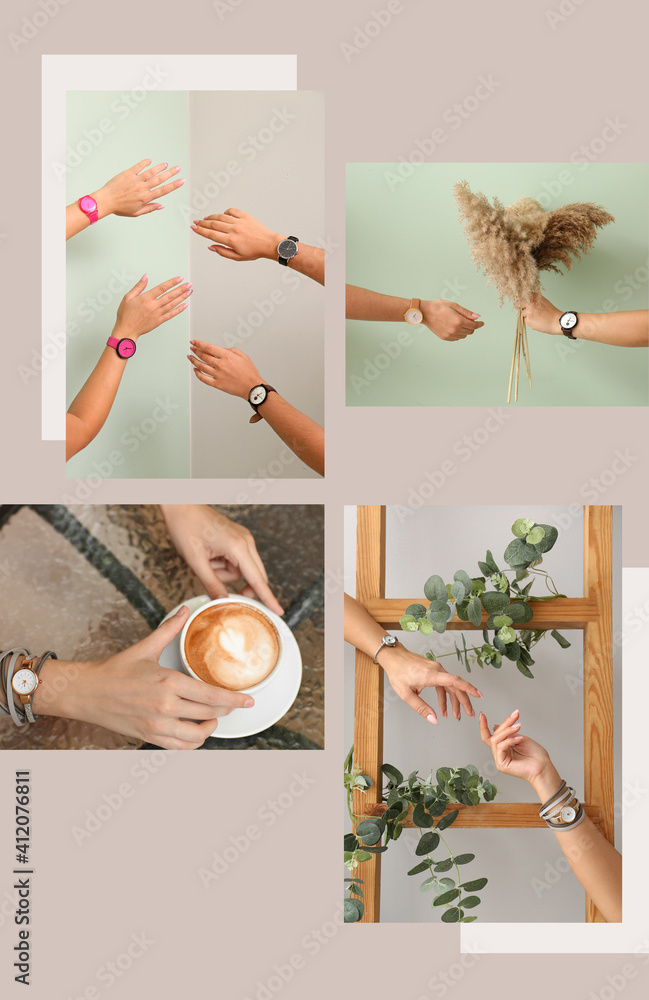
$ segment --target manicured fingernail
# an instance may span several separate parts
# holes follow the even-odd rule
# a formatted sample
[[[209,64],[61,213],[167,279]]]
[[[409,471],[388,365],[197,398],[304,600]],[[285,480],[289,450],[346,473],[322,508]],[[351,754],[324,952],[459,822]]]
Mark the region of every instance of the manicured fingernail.
[[[195,340],[190,340],[190,345],[193,346],[197,343]]]
[[[254,699],[251,697],[247,697],[244,703],[244,707],[248,708],[254,706]]]
[[[427,714],[426,720],[435,725],[437,721],[434,715],[432,713],[428,715]]]
[[[181,615],[185,612],[189,610],[188,609],[186,605],[182,605],[178,610],[173,617],[177,617]]]
[[[185,284],[185,288],[188,289],[192,288],[193,286],[193,282],[188,282]]]
[[[174,166],[173,171],[175,173],[179,172],[181,168],[180,165],[176,165],[178,166]]]
[[[166,168],[168,167],[168,163],[166,162],[164,163],[163,164],[163,168],[167,169]]]
[[[186,296],[187,298],[193,294],[193,288],[191,288],[187,291]]]
[[[187,308],[188,303],[185,302],[178,308],[183,309]]]
[[[190,227],[192,230],[196,231],[198,227],[197,226],[195,223],[192,223]]]
[[[141,277],[140,282],[144,282],[148,277],[148,273],[146,273]]]
[[[212,245],[208,247],[209,250],[215,252],[217,249],[218,248],[214,245]]]
[[[476,319],[480,317],[480,314],[473,313],[472,315],[474,319]]]
[[[478,691],[478,696],[480,697],[484,697],[484,696],[481,691],[480,693],[477,688],[476,690]]]
[[[520,714],[518,709],[515,709],[512,713],[512,715],[518,715]]]
[[[519,736],[514,739],[515,740],[513,741],[517,743],[523,741],[524,737],[523,736]]]
[[[521,725],[522,724],[518,723],[512,726],[513,731],[514,730],[516,730],[520,729]]]
[[[177,187],[184,185],[185,181],[185,179],[180,179],[180,180],[175,183],[177,183]]]
[[[156,210],[160,210],[164,208],[164,206],[162,205],[156,205]]]

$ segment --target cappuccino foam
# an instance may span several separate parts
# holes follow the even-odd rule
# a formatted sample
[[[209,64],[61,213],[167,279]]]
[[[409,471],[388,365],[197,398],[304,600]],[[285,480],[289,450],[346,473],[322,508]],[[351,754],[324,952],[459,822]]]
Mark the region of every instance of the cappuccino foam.
[[[279,636],[272,622],[251,605],[230,603],[211,607],[200,614],[191,622],[185,637],[185,655],[189,665],[196,675],[208,683],[231,690],[239,690],[261,683],[271,672],[277,663],[280,647]]]

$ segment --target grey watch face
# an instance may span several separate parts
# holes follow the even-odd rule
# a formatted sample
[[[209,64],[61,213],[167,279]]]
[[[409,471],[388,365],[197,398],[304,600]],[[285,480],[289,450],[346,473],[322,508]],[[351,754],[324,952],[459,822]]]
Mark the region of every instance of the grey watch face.
[[[255,406],[259,405],[265,401],[267,395],[267,391],[264,386],[260,385],[260,386],[253,387],[249,395],[249,402]]]
[[[392,646],[396,645],[397,640],[396,637],[392,636],[386,636],[383,641],[385,646]]]
[[[296,255],[298,251],[297,245],[294,240],[288,239],[281,241],[278,247],[278,255],[284,259],[290,259]]]
[[[577,323],[577,315],[573,312],[567,312],[562,315],[560,322],[561,328],[569,330],[573,328]]]

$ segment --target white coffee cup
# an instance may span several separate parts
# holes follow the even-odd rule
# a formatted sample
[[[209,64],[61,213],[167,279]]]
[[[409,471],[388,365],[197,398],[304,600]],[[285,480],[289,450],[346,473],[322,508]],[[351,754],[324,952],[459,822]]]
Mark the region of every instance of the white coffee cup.
[[[206,683],[211,683],[196,673],[189,664],[185,649],[186,636],[191,625],[194,621],[211,608],[222,605],[244,605],[252,607],[256,613],[266,620],[273,630],[278,642],[278,648],[277,661],[269,673],[258,683],[235,689],[238,691],[254,695],[268,685],[277,675],[282,668],[286,655],[284,642],[282,638],[281,619],[258,601],[238,595],[231,595],[204,604],[191,614],[184,626],[180,636],[180,649],[183,666],[186,672],[191,676]],[[216,682],[211,686],[219,686]]]

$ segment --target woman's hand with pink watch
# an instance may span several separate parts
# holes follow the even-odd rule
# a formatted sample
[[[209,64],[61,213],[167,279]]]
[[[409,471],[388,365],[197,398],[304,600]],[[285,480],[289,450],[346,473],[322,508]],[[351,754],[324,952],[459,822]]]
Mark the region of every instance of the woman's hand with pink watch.
[[[180,284],[185,280],[181,277],[174,277],[146,291],[149,276],[145,274],[123,298],[117,311],[117,316],[112,339],[120,340],[126,338],[137,341],[138,337],[152,330],[181,313],[187,306],[187,299],[192,293],[192,282]]]
[[[184,179],[173,179],[182,168],[178,165],[169,168],[167,162],[151,166],[151,159],[145,159],[116,175],[95,192],[85,195],[66,208],[66,240],[101,219],[112,214],[124,217],[138,217],[163,208],[158,200],[185,184]]]

